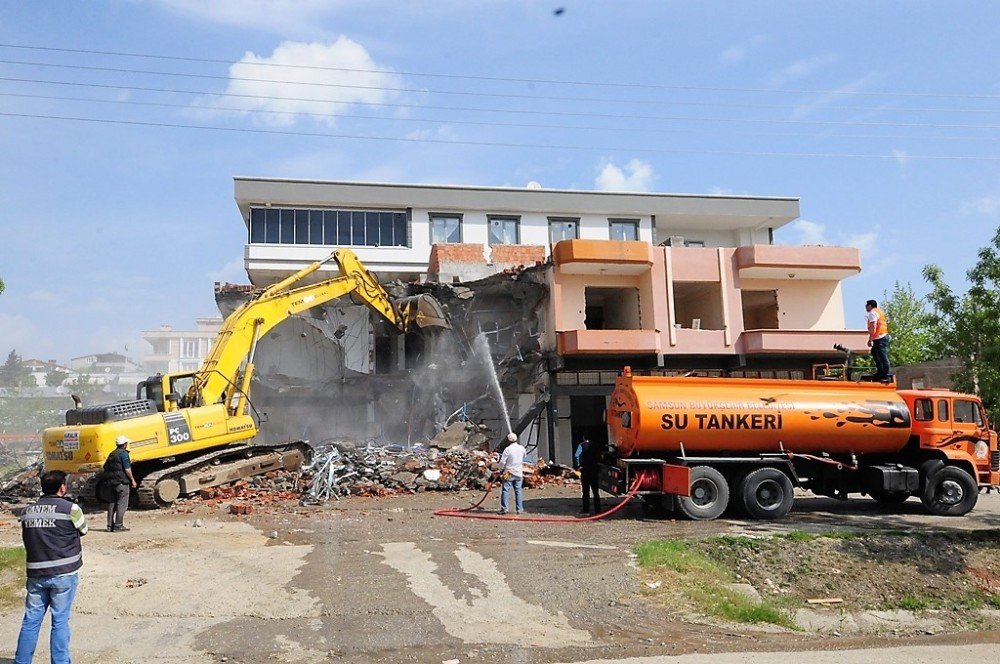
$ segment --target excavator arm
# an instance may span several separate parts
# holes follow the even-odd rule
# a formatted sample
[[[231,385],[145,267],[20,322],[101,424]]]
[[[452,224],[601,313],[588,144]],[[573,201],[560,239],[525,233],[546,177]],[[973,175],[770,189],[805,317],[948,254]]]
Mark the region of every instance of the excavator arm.
[[[246,404],[246,397],[253,371],[253,359],[259,339],[275,326],[292,316],[348,294],[352,295],[403,333],[414,326],[450,327],[439,305],[432,297],[423,295],[394,302],[377,280],[364,266],[354,253],[347,249],[339,249],[325,259],[314,263],[266,289],[258,296],[245,303],[226,319],[208,356],[197,373],[193,388],[200,404],[225,403],[232,414],[242,413]],[[332,260],[338,263],[340,276],[317,283],[291,288]],[[235,395],[239,395],[238,402],[232,403]]]

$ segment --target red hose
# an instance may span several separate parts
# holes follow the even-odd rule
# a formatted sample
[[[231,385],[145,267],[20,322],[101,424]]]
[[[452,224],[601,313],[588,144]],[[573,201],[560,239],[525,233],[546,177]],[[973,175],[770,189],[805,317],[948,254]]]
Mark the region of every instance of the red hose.
[[[470,513],[481,505],[492,490],[494,483],[489,485],[481,499],[475,504],[465,508],[444,508],[433,511],[434,516],[477,519],[528,522],[563,523],[576,523],[594,521],[604,518],[616,512],[626,505],[639,491],[644,479],[643,475],[636,478],[623,500],[613,507],[599,514],[582,517],[537,517],[514,515],[478,513],[474,514]]]

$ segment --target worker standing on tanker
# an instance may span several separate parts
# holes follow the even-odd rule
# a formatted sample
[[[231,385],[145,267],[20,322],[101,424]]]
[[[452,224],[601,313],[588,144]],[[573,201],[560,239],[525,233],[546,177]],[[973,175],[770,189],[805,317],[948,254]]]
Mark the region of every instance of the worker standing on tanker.
[[[600,447],[597,443],[591,442],[584,434],[573,458],[581,474],[582,494],[582,514],[590,514],[590,495],[592,492],[595,513],[601,513],[601,504],[598,483],[598,470],[601,453]]]
[[[866,317],[869,336],[868,345],[871,349],[871,354],[876,366],[876,372],[871,378],[877,381],[885,381],[891,377],[891,370],[889,358],[889,344],[891,340],[888,329],[887,319],[884,313],[878,306],[876,300],[867,300],[866,305]]]
[[[510,433],[507,437],[508,444],[500,457],[499,464],[502,475],[502,482],[500,514],[507,514],[509,510],[509,495],[512,488],[514,492],[516,513],[520,514],[524,512],[522,495],[523,479],[523,462],[526,451],[525,447],[518,442],[517,434]]]
[[[129,500],[130,488],[136,488],[137,484],[132,473],[130,457],[127,448],[129,441],[125,436],[118,436],[115,441],[116,449],[110,453],[103,466],[104,481],[111,493],[107,513],[107,532],[125,532],[129,530],[123,523]]]

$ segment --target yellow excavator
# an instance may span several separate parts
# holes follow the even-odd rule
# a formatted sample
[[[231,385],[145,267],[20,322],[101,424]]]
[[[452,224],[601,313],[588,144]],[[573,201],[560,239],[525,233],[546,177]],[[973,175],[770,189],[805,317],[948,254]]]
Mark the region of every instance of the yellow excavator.
[[[403,334],[415,327],[450,327],[439,303],[427,294],[393,301],[381,285],[350,249],[338,249],[323,261],[316,262],[262,291],[231,314],[224,322],[210,352],[198,372],[158,374],[138,383],[136,399],[91,407],[78,406],[66,412],[66,426],[47,428],[43,433],[44,468],[72,473],[97,473],[120,436],[128,437],[139,506],[145,507],[167,506],[182,496],[280,468],[295,470],[310,456],[310,447],[302,441],[277,443],[248,443],[259,431],[259,422],[250,411],[249,395],[254,369],[254,357],[260,337],[285,319],[345,295],[364,303]],[[339,265],[339,276],[308,285],[296,286],[331,260]],[[85,493],[100,493],[95,476]]]

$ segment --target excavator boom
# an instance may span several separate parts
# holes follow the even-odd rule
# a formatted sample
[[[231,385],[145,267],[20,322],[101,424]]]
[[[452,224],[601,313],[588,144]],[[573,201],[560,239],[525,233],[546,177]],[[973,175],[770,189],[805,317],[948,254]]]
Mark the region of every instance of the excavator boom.
[[[169,503],[174,494],[181,495],[190,487],[171,473],[170,460],[185,459],[185,470],[198,469],[192,458],[200,454],[218,465],[220,449],[256,436],[258,423],[246,412],[257,344],[264,335],[287,318],[347,295],[367,306],[402,333],[416,327],[450,327],[441,306],[427,294],[395,301],[349,249],[338,249],[325,259],[313,263],[285,279],[269,287],[234,311],[223,323],[211,350],[198,372],[157,375],[138,385],[137,400],[67,411],[67,426],[48,428],[42,433],[46,468],[75,473],[96,471],[113,448],[116,436],[123,435],[130,439],[134,470],[141,470],[144,462],[157,462],[148,472],[161,488],[173,482],[166,490],[148,492],[158,504]],[[340,274],[332,278],[302,285],[306,279],[332,260],[337,262]],[[280,457],[280,450],[271,450]],[[144,490],[140,485],[140,500]]]

